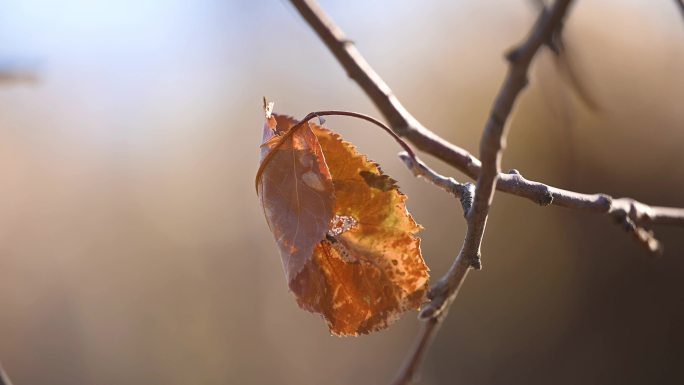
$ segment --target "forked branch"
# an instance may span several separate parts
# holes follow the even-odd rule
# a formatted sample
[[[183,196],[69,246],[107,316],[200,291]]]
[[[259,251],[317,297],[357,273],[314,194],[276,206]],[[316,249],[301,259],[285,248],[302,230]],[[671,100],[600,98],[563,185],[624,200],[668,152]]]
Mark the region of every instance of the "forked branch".
[[[401,369],[394,384],[407,384],[411,382],[420,364],[427,343],[433,338],[439,325],[446,316],[447,311],[457,294],[470,268],[480,269],[481,246],[488,216],[501,166],[501,160],[505,145],[509,117],[518,96],[528,83],[527,75],[531,62],[541,46],[551,39],[552,34],[560,25],[572,0],[558,0],[550,10],[543,9],[527,40],[506,56],[510,63],[508,74],[496,98],[480,142],[480,154],[482,161],[482,168],[478,178],[473,205],[466,214],[467,229],[462,248],[448,272],[433,287],[430,293],[431,302],[426,305],[418,317],[427,321],[414,349],[409,355],[406,363]]]
[[[418,317],[424,321],[416,345],[409,354],[394,383],[398,385],[411,382],[430,343],[437,332],[470,269],[480,267],[480,248],[492,199],[496,189],[526,198],[542,206],[552,205],[606,214],[614,219],[643,246],[652,253],[658,253],[663,249],[651,232],[642,227],[647,224],[684,226],[684,209],[650,206],[629,198],[614,198],[605,194],[586,194],[562,189],[526,179],[516,169],[502,174],[500,163],[506,140],[507,122],[519,93],[528,85],[527,74],[531,63],[539,48],[546,45],[552,48],[552,38],[560,29],[571,0],[557,0],[551,8],[544,8],[527,39],[507,55],[510,64],[508,73],[493,106],[480,143],[480,155],[482,162],[467,151],[443,139],[419,123],[398,100],[389,87],[370,66],[334,22],[311,0],[291,0],[292,3],[337,59],[351,78],[355,80],[385,117],[397,134],[406,138],[421,150],[439,158],[477,181],[474,199],[470,203],[472,188],[436,173],[416,158],[399,154],[415,175],[423,177],[461,199],[466,216],[468,226],[463,246],[447,274],[434,285],[430,292],[431,302],[426,305]]]
[[[360,86],[386,119],[397,134],[409,140],[419,149],[436,157],[456,168],[473,179],[478,179],[482,168],[482,162],[466,150],[447,141],[425,127],[402,105],[389,87],[372,68],[354,45],[313,0],[291,0],[291,2],[344,68],[349,76]],[[633,227],[625,223],[629,222],[642,231],[645,224],[656,224],[684,226],[684,209],[649,206],[629,198],[614,198],[604,194],[587,194],[566,190],[524,178],[520,173],[508,174],[499,173],[495,189],[525,198],[541,205],[551,205],[606,214],[614,218],[628,230]],[[651,251],[658,252],[659,248],[648,247],[648,242],[641,242]]]

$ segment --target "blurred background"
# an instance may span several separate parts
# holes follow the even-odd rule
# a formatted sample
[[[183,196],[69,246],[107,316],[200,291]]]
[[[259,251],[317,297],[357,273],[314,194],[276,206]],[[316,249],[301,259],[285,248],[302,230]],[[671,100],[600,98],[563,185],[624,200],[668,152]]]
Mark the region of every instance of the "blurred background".
[[[0,3],[0,72],[24,74],[0,77],[0,360],[16,384],[384,384],[393,378],[420,325],[411,312],[387,331],[357,338],[333,338],[320,318],[299,309],[287,288],[277,250],[253,189],[262,127],[261,96],[275,100],[276,111],[300,117],[313,110],[340,109],[380,115],[287,1],[67,1],[7,0]],[[497,193],[484,242],[482,271],[471,273],[427,358],[421,374],[422,384],[683,384],[684,376],[684,229],[660,227],[653,229],[666,246],[664,258],[652,259],[606,217],[554,207],[542,208],[520,198]],[[570,62],[599,108],[587,108],[548,49],[533,64],[530,87],[518,103],[504,159],[504,169],[516,167],[527,177],[574,190],[634,197],[652,204],[684,206],[684,20],[672,0],[577,1],[564,30]],[[530,1],[321,1],[321,5],[340,25],[414,115],[435,132],[475,153],[488,110],[507,68],[501,54],[524,37],[537,15]],[[346,118],[329,118],[327,124],[383,165],[409,197],[408,208],[423,226],[423,254],[435,278],[443,275],[460,247],[465,228],[459,204],[439,190],[411,176],[396,157],[399,148],[378,129]],[[421,156],[438,170],[464,181],[463,175],[425,154]]]

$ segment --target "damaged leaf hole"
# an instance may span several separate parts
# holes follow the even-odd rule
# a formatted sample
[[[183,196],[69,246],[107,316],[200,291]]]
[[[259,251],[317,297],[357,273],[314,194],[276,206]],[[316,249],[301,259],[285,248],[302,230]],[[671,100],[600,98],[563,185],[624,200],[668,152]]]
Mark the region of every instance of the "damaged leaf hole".
[[[358,222],[355,218],[351,216],[335,215],[331,221],[331,228],[328,232],[329,235],[336,236],[341,235],[341,234],[350,230],[357,226]]]
[[[354,217],[350,216],[335,215],[330,222],[331,229],[326,233],[326,239],[322,242],[327,242],[340,256],[345,262],[357,262],[357,260],[350,256],[350,252],[344,244],[338,240],[338,236],[357,226],[358,222]]]

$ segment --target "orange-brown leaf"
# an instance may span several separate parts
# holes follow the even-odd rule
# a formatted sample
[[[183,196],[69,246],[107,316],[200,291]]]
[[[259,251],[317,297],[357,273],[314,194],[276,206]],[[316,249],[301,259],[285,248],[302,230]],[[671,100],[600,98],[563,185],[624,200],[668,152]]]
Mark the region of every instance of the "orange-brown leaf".
[[[356,151],[354,147],[329,130],[314,124],[299,125],[291,118],[275,115],[277,126],[271,138],[264,137],[267,147],[280,151],[293,148],[286,142],[280,143],[277,138],[297,138],[301,135],[313,135],[322,153],[323,164],[332,182],[332,188],[324,191],[330,194],[331,210],[327,211],[320,210],[321,217],[328,220],[324,233],[316,232],[320,238],[308,256],[298,255],[296,259],[302,261],[297,272],[287,267],[286,256],[287,248],[280,247],[290,287],[302,308],[321,314],[325,318],[332,333],[339,335],[354,335],[367,333],[385,328],[406,310],[418,309],[425,299],[428,281],[428,272],[420,252],[420,241],[415,235],[420,229],[406,209],[405,204],[406,197],[399,192],[395,181],[383,173],[378,166]],[[262,178],[273,178],[271,167],[286,159],[277,152],[268,156],[270,162],[267,167],[263,167]],[[262,199],[267,217],[273,217],[275,207],[265,206],[278,198]],[[277,240],[284,235],[268,221]],[[263,198],[265,190],[260,190]],[[280,192],[286,194],[283,187]]]

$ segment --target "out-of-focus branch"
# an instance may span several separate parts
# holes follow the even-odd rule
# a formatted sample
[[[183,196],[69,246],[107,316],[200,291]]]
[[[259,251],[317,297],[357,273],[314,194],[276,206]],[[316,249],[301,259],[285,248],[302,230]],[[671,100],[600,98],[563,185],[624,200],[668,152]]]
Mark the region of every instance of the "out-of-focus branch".
[[[399,371],[397,376],[392,383],[392,385],[404,385],[411,382],[417,372],[432,341],[435,337],[442,323],[440,319],[436,318],[431,318],[422,323],[420,332],[416,339],[415,345],[407,356],[405,361]]]
[[[675,0],[675,1],[677,4],[678,5],[683,17],[684,17],[684,0]]]
[[[39,77],[35,65],[25,64],[0,63],[0,84],[7,83],[33,83],[38,81]]]
[[[575,54],[570,54],[563,33],[564,25],[562,20],[545,43],[554,54],[554,60],[557,70],[561,76],[575,92],[586,107],[595,112],[600,110],[600,106],[592,94],[588,85],[583,77],[579,72],[576,66]],[[546,2],[542,0],[531,0],[532,4],[538,12],[543,12],[547,6]]]
[[[426,128],[406,110],[379,75],[373,70],[353,44],[313,0],[291,0],[292,3],[337,59],[351,77],[366,93],[396,132],[410,141],[418,148],[446,162],[474,179],[479,178],[482,166],[480,161],[466,150],[445,140]],[[606,214],[616,217],[614,213],[619,212],[626,204],[638,206],[638,210],[627,210],[629,219],[638,227],[648,224],[656,224],[684,226],[684,209],[647,206],[646,204],[628,198],[616,199],[604,194],[586,194],[563,189],[526,179],[518,174],[499,174],[496,189],[508,193],[526,198],[541,205],[551,205]]]
[[[7,375],[1,365],[0,366],[0,385],[12,385],[12,383]]]

